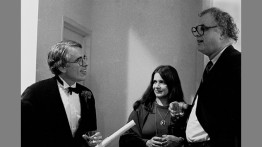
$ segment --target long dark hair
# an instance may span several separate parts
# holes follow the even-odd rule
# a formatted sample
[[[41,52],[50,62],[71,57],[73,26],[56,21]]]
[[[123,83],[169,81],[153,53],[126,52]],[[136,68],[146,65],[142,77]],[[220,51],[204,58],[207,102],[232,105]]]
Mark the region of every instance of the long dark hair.
[[[183,102],[184,102],[184,95],[182,89],[181,84],[177,70],[173,67],[169,65],[160,65],[154,70],[151,76],[151,80],[149,85],[143,95],[141,99],[136,101],[133,106],[134,110],[135,110],[142,104],[144,105],[146,110],[152,112],[153,107],[153,103],[155,102],[156,97],[153,89],[153,85],[154,75],[157,73],[159,73],[162,78],[167,85],[169,91],[168,96],[168,103],[170,103],[174,101]]]

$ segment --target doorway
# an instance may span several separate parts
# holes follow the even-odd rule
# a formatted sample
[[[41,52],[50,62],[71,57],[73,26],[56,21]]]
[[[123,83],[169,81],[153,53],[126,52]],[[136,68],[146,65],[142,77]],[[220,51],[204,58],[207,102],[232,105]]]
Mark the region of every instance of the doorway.
[[[87,76],[85,81],[79,83],[87,87],[90,87],[90,77],[91,65],[90,61],[91,61],[90,55],[91,45],[91,31],[87,29],[82,25],[78,23],[69,17],[63,16],[63,21],[62,40],[72,40],[77,42],[81,44],[84,50],[84,54],[86,54],[87,58],[88,67],[87,68]]]

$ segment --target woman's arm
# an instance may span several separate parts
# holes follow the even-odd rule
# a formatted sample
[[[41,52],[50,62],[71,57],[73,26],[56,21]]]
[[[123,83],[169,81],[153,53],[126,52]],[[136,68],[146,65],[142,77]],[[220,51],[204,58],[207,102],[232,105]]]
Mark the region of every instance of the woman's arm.
[[[129,117],[128,122],[132,120],[137,124],[134,126],[123,134],[123,135],[120,136],[119,143],[119,147],[146,147],[146,143],[147,139],[143,139],[142,136],[141,131],[142,129],[140,125],[140,120],[139,116],[138,111],[132,111]]]

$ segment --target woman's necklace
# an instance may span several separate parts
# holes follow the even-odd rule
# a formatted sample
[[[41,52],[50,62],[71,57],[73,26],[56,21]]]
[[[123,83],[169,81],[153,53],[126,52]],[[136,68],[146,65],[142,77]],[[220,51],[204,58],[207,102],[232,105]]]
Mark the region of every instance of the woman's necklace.
[[[169,111],[167,111],[164,117],[164,119],[158,109],[156,108],[157,106],[155,108],[159,115],[160,115],[161,119],[160,124],[161,126],[165,126],[166,124],[166,120],[165,122],[166,116],[167,116]]]
[[[155,108],[155,129],[156,133],[155,131],[157,137],[158,136],[162,136],[161,134],[157,134],[159,133],[158,130],[159,129],[157,123],[157,117],[156,119],[157,115],[156,117],[157,113],[156,115],[157,111],[157,103],[155,103],[154,108],[155,106],[154,110]],[[161,115],[161,113],[160,116],[162,120],[160,122],[160,126],[167,127],[165,125],[167,124],[165,120],[166,117],[169,111],[167,111],[167,113],[165,117],[164,116],[164,120]],[[168,124],[169,126],[170,124],[170,120]],[[160,113],[159,111],[157,112]],[[170,114],[169,116],[171,117]]]

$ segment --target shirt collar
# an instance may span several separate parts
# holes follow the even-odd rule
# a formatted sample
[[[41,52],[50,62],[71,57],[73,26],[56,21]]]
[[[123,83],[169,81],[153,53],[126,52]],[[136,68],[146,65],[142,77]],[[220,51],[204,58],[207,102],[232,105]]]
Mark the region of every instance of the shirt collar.
[[[58,82],[60,86],[61,86],[65,89],[69,87],[76,88],[76,82],[71,86],[70,86],[65,82],[67,81],[63,81],[65,80],[59,76],[58,77],[62,80],[63,84],[63,85]]]
[[[214,65],[217,61],[221,55],[228,46],[227,46],[223,49],[211,60],[213,64]]]

